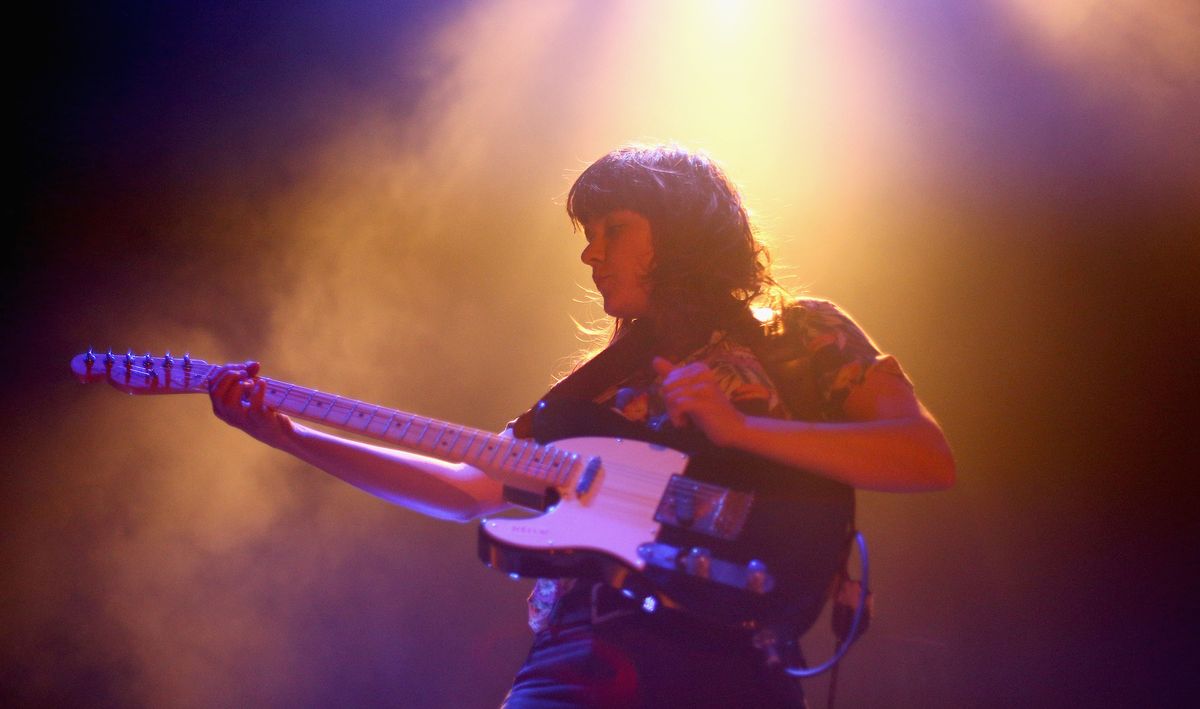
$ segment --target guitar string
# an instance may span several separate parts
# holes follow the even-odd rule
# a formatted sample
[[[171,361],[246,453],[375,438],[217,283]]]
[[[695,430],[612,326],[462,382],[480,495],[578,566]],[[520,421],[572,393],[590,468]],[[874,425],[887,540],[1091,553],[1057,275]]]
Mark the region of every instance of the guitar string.
[[[502,437],[481,430],[437,420],[303,387],[290,386],[278,400],[282,406],[293,393],[310,394],[308,402],[319,396],[328,407],[326,415],[318,419],[325,424],[359,431],[370,435],[370,427],[354,428],[349,422],[358,406],[363,405],[373,410],[372,418],[381,411],[401,415],[410,423],[417,422],[426,424],[422,434],[413,444],[406,444],[408,430],[397,439],[384,435],[378,438],[422,449],[419,443],[433,426],[442,429],[434,444],[425,446],[423,450],[435,450],[445,435],[456,434],[455,441],[444,453],[453,453],[464,433],[471,437],[461,456],[453,455],[465,461],[472,457],[480,460],[488,449],[487,443]],[[518,467],[508,461],[492,464],[502,472],[509,466],[520,468],[506,472],[521,472],[545,482],[552,478],[562,478],[564,473],[575,467],[583,456],[569,449],[555,447],[551,444],[534,444],[532,453],[521,452],[517,459],[527,461]],[[661,474],[617,462],[604,463],[605,468],[619,473],[623,481],[650,485],[654,491],[662,488]],[[180,383],[173,371],[168,374],[169,380],[180,384],[185,390],[198,393],[206,389],[209,377],[218,366],[205,363],[185,370],[184,381]],[[693,499],[704,502],[716,502],[727,492],[723,488],[698,481],[686,479],[692,487]],[[646,496],[641,493],[613,488],[606,493],[611,497],[657,497],[653,494]],[[340,423],[332,423],[327,420],[329,414],[339,406],[347,410],[347,419]],[[156,376],[153,369],[148,370],[136,364],[124,367],[128,373],[147,377]],[[572,464],[564,465],[570,458],[556,466],[552,461],[560,450],[579,456]],[[511,454],[511,448],[521,439],[502,439],[499,446],[511,440],[506,456]],[[271,385],[284,389],[285,382],[264,378]],[[482,438],[483,444],[477,453],[471,454],[477,438]],[[501,450],[497,449],[492,455],[493,460]],[[556,467],[567,469],[554,473]]]
[[[499,455],[509,456],[512,451],[503,451],[504,444],[510,440],[479,429],[445,422],[308,388],[289,386],[275,405],[298,416],[334,427],[356,432],[406,448],[429,451],[442,457],[465,461],[474,460],[481,463],[488,455],[494,462]],[[522,468],[540,479],[548,481],[564,478],[567,458],[556,465],[552,461],[559,450],[537,445],[529,456],[522,450],[519,459],[531,459]],[[382,413],[392,413],[378,433],[371,431],[371,424]],[[319,417],[305,412],[314,400],[325,407],[325,413]],[[295,395],[300,397],[309,394],[302,407],[288,406],[288,399]],[[365,426],[357,426],[352,423],[356,410],[362,416],[371,411]],[[512,467],[512,462],[502,459],[492,463],[492,467],[503,469]],[[398,417],[403,423],[399,435],[389,435]],[[420,433],[414,441],[409,440],[413,424],[420,426]],[[453,436],[453,442],[446,448],[442,448],[442,443],[448,436]],[[268,380],[269,384],[279,388],[285,388],[282,382]],[[344,420],[329,420],[332,414],[344,414]],[[436,434],[430,443],[423,443],[431,432]],[[465,435],[465,445],[459,449]]]
[[[309,401],[317,399],[329,407],[328,411],[345,410],[348,419],[340,423],[328,421],[329,412],[319,420],[327,424],[359,431],[370,435],[370,427],[354,427],[348,423],[358,406],[364,406],[373,411],[372,418],[381,411],[400,415],[410,423],[424,424],[424,430],[417,441],[407,442],[409,430],[397,438],[380,434],[381,439],[426,450],[436,450],[440,441],[448,435],[456,435],[456,442],[442,453],[452,453],[457,449],[457,440],[465,434],[485,442],[479,452],[472,455],[469,450],[476,445],[470,441],[461,454],[453,456],[466,460],[472,457],[480,458],[487,449],[486,442],[498,440],[500,446],[511,440],[482,430],[429,418],[336,395],[300,387],[293,387],[279,400],[282,405],[293,393],[310,394]],[[569,449],[556,447],[552,444],[536,444],[531,455],[526,455],[523,450],[518,459],[527,460],[523,465],[517,466],[541,477],[551,474],[555,467],[552,461],[557,451],[574,452]],[[627,476],[635,478],[643,477],[647,482],[655,481],[657,474],[643,474],[636,468],[626,466]],[[442,429],[435,443],[423,446],[419,444],[430,428]],[[495,465],[505,469],[511,465],[507,460]]]
[[[330,413],[339,407],[346,409],[348,415],[346,421],[335,423],[328,420],[329,412],[319,419],[322,423],[347,428],[370,434],[370,427],[357,428],[350,425],[349,421],[355,409],[361,405],[368,407],[377,413],[381,411],[400,415],[410,423],[425,424],[425,430],[436,426],[442,430],[437,442],[449,434],[456,434],[460,438],[464,434],[482,439],[484,443],[475,457],[481,457],[487,449],[486,442],[502,438],[486,431],[447,422],[442,422],[415,414],[392,409],[305,387],[291,386],[278,401],[283,405],[292,394],[309,394],[309,401],[318,398],[329,407]],[[551,444],[536,444],[532,454],[528,456],[523,452],[519,457],[528,461],[522,467],[543,477],[557,467],[552,462],[556,451],[575,452],[568,449],[555,447]],[[626,478],[648,482],[657,482],[658,475],[654,473],[645,473],[634,467],[608,463],[610,469],[621,470]],[[380,436],[384,440],[420,448],[419,442],[428,433],[424,432],[411,444],[406,441],[410,430],[399,437]],[[209,365],[201,377],[206,380],[217,365]],[[469,443],[463,452],[463,459],[471,458],[470,449],[475,444]],[[269,383],[283,389],[284,383],[264,377]],[[495,465],[502,469],[508,466],[508,462],[501,462]],[[425,450],[436,450],[436,444],[425,446]],[[502,446],[513,439],[503,439],[497,442]],[[454,452],[458,441],[445,452]],[[539,455],[542,460],[531,460]],[[510,448],[516,443],[509,443]]]
[[[636,467],[610,461],[604,466],[615,473],[626,486],[609,486],[604,496],[605,508],[612,513],[626,512],[636,517],[641,516],[648,506],[655,507],[665,489],[670,489],[670,481],[664,486],[661,474],[645,471]],[[569,482],[571,472],[580,462],[577,452],[547,444],[534,444],[532,453],[521,450],[517,460],[527,460],[522,466],[505,460],[491,465],[502,472],[519,472],[551,485],[564,486]],[[412,423],[419,421],[427,424],[418,441],[435,425],[442,430],[435,442],[450,434],[457,434],[455,442],[446,452],[453,452],[464,433],[474,437],[463,450],[463,461],[473,457],[481,464],[490,442],[497,444],[491,456],[493,460],[503,451],[499,446],[513,439],[496,440],[495,434],[373,405],[368,405],[376,414],[381,410],[401,415],[409,422],[400,437],[380,436],[381,440],[419,448],[416,441],[408,445],[406,440]],[[354,412],[363,402],[302,387],[289,387],[278,400],[280,405],[285,404],[290,396],[309,394],[301,413],[315,397],[320,396],[331,412],[340,407],[347,411],[347,419],[339,424],[328,421],[328,412],[318,420],[326,424],[369,433],[369,427],[355,428],[348,423]],[[185,391],[199,393],[206,391],[210,375],[217,367],[213,365],[202,365],[186,371],[181,380],[174,372],[167,373],[169,382],[177,384]],[[700,503],[715,503],[723,493],[689,480],[693,485],[693,498]],[[135,365],[123,367],[131,375],[157,377],[154,370]],[[578,457],[563,459],[555,472],[553,461],[558,453],[563,451]],[[471,450],[482,436],[482,442],[478,452],[472,455]],[[285,383],[267,379],[269,384],[282,389]],[[425,447],[435,451],[437,443]],[[514,439],[509,448],[517,444]],[[503,453],[510,456],[511,450]]]
[[[319,419],[322,423],[351,429],[371,435],[370,427],[354,427],[348,423],[358,406],[363,406],[373,411],[372,418],[381,411],[400,415],[409,424],[423,425],[423,430],[417,441],[408,441],[409,431],[398,437],[375,434],[379,439],[422,450],[437,451],[441,440],[448,436],[455,436],[456,441],[439,453],[466,461],[473,459],[480,463],[488,448],[487,443],[494,442],[499,446],[513,447],[518,439],[508,439],[482,430],[429,418],[340,396],[297,387],[286,394],[280,401],[284,402],[293,394],[313,394],[309,400],[316,399],[328,407],[329,412],[345,412],[347,419],[342,422],[329,421],[329,413]],[[577,453],[567,448],[556,447],[551,444],[535,444],[531,453],[520,452],[518,459],[526,462],[519,465],[505,459],[491,465],[507,472],[524,472],[540,479],[560,476],[555,470],[554,458],[558,452]],[[623,466],[627,477],[657,483],[657,473],[644,473],[635,467]],[[441,429],[433,444],[420,444],[430,429]],[[458,454],[458,441],[464,434],[477,440],[471,441]],[[492,455],[493,460],[500,451],[499,447]],[[470,451],[480,444],[478,452]],[[506,456],[512,454],[510,450],[505,452]]]

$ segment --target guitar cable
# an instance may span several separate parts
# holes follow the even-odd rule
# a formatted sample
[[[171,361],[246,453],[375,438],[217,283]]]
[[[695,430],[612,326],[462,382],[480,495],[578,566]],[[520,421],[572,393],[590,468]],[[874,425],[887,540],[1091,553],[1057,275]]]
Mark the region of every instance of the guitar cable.
[[[835,667],[851,646],[866,629],[864,621],[870,602],[869,579],[869,565],[867,547],[863,534],[856,530],[853,537],[859,550],[861,580],[856,582],[859,586],[858,602],[851,620],[848,631],[844,634],[838,633],[839,643],[833,655],[825,662],[815,667],[787,667],[783,669],[790,675],[799,678],[811,677]],[[835,632],[841,624],[836,616],[838,598],[834,600],[834,618]],[[836,671],[831,680],[830,697],[832,701]]]

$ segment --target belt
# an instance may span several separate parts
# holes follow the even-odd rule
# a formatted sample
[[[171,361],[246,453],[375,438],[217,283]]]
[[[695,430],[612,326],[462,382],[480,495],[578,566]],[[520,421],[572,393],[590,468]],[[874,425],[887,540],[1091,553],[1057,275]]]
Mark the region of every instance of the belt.
[[[652,628],[658,633],[679,638],[693,644],[713,645],[727,651],[735,651],[739,647],[748,652],[757,653],[750,631],[706,622],[675,609],[660,605],[651,610],[644,604],[603,583],[594,583],[589,587],[582,582],[560,599],[551,617],[548,630],[552,633],[587,625],[598,627],[620,619],[626,619],[643,627]]]
[[[560,599],[551,617],[550,625],[561,629],[581,625],[599,625],[619,618],[632,616],[644,612],[638,603],[618,591],[603,583],[593,583],[589,588],[581,583],[582,588],[577,586]]]

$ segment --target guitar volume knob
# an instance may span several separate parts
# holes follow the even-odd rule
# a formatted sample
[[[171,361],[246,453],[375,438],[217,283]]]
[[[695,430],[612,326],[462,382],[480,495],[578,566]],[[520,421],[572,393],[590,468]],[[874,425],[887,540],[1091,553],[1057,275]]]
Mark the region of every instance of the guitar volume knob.
[[[711,574],[712,560],[712,555],[710,550],[702,547],[693,547],[687,554],[682,557],[681,562],[683,569],[690,575],[702,578],[709,578]]]
[[[746,569],[747,570],[746,583],[747,589],[755,593],[765,593],[767,589],[768,574],[766,564],[760,560],[755,559],[748,562]]]

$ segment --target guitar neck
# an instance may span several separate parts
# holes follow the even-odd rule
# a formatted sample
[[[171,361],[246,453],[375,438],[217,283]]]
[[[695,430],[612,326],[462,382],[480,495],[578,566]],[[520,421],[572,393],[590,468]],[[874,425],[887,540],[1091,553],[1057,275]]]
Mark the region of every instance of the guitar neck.
[[[266,386],[264,402],[289,416],[454,463],[465,463],[508,485],[539,494],[548,488],[565,486],[582,464],[578,454],[529,440],[500,435],[376,405],[269,378],[261,377]],[[176,364],[164,367],[162,358],[146,359],[144,364],[136,359],[129,361],[118,360],[106,364],[106,376],[114,386],[136,394],[208,393],[208,384],[218,367],[199,361],[186,368]],[[78,374],[86,378],[101,365],[78,357],[75,366]]]
[[[266,388],[264,399],[267,404],[288,415],[454,463],[466,463],[507,484],[540,493],[547,488],[564,486],[579,463],[578,454],[538,444],[531,440],[513,438],[319,391],[264,377]]]

